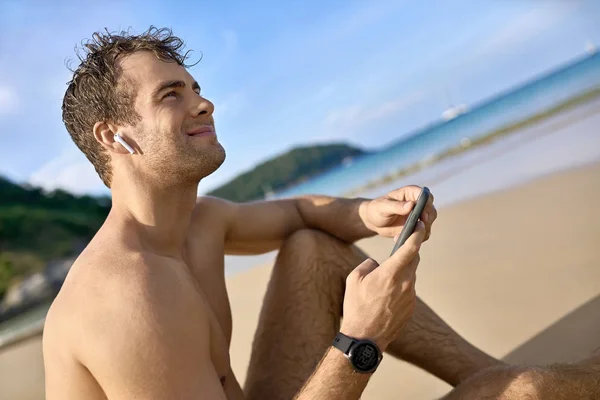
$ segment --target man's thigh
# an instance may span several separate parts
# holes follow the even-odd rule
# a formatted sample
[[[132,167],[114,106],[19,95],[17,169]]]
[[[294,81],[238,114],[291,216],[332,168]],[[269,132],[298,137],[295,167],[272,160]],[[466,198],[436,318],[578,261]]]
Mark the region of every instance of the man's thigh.
[[[303,230],[292,235],[281,248],[269,283],[254,340],[251,359],[244,391],[249,399],[292,399],[310,376],[332,342],[338,330],[342,310],[346,276],[367,257],[354,246],[349,245],[319,231]]]

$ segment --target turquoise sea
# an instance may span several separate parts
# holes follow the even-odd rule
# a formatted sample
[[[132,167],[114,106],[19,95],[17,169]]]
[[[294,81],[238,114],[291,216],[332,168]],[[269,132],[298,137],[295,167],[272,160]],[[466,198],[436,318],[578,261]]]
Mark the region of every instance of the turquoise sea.
[[[352,165],[343,165],[313,179],[281,192],[277,193],[276,197],[286,197],[300,194],[315,193],[338,196],[356,189],[367,182],[374,180],[402,168],[427,159],[432,156],[459,144],[463,138],[477,138],[505,125],[518,121],[545,110],[587,90],[600,86],[600,52],[574,61],[559,69],[550,72],[530,82],[494,97],[478,105],[471,105],[469,111],[448,121],[439,120],[424,128],[417,130],[408,136],[384,149],[353,160]]]
[[[435,204],[438,209],[460,201],[518,185],[550,173],[600,161],[600,97],[590,102],[574,107],[491,143],[433,164],[418,172],[372,189],[359,191],[358,196],[369,198],[377,197],[402,186],[412,184],[430,187],[435,197]],[[354,159],[350,165],[342,165],[324,174],[275,195],[275,199],[305,194],[343,195],[404,167],[427,160],[434,155],[459,144],[463,138],[476,138],[508,124],[525,119],[586,91],[600,87],[600,52],[582,58],[512,90],[497,96],[448,121],[437,121],[382,150]],[[226,274],[234,274],[260,264],[273,261],[276,253],[254,256],[226,256]]]

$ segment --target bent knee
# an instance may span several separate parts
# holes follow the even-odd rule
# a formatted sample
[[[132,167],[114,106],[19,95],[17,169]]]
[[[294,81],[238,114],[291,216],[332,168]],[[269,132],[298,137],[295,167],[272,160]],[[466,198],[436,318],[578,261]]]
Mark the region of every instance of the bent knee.
[[[295,247],[307,249],[315,249],[327,242],[330,242],[335,245],[342,244],[342,242],[330,235],[322,231],[313,229],[301,229],[296,231],[287,237],[284,242],[284,246],[290,247]]]
[[[321,257],[336,256],[343,256],[347,253],[353,252],[354,246],[339,239],[323,231],[311,229],[301,229],[288,236],[284,242],[281,250],[291,251],[300,255],[304,255],[308,256],[317,254]]]
[[[330,267],[337,266],[337,268],[327,268],[330,273],[333,269],[340,273],[345,277],[359,264],[368,257],[363,252],[354,245],[343,241],[323,231],[311,229],[301,229],[288,236],[281,247],[280,256],[288,258],[288,262],[296,262],[300,267],[304,266],[317,271],[322,270],[319,268],[312,268],[316,266],[325,265]]]

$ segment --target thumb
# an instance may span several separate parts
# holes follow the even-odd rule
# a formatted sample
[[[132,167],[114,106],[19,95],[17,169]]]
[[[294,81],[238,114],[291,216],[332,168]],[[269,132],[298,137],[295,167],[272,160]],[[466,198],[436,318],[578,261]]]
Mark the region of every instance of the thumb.
[[[368,258],[365,260],[354,269],[352,273],[360,280],[366,276],[378,267],[379,265],[376,261],[371,258]]]

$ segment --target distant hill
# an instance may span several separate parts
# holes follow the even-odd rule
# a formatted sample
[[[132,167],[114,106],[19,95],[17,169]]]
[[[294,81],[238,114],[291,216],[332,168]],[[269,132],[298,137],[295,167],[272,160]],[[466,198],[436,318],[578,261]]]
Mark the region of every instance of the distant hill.
[[[209,195],[239,202],[263,199],[271,191],[275,192],[292,186],[339,165],[346,157],[355,157],[365,154],[364,150],[342,143],[295,148],[277,157],[273,158],[238,176],[224,185],[208,193]]]
[[[89,196],[75,196],[63,190],[57,190],[47,193],[38,187],[20,186],[0,177],[0,299],[13,278],[41,270],[47,261],[77,254],[93,236],[100,227],[109,212],[111,202],[110,198],[96,198]]]

